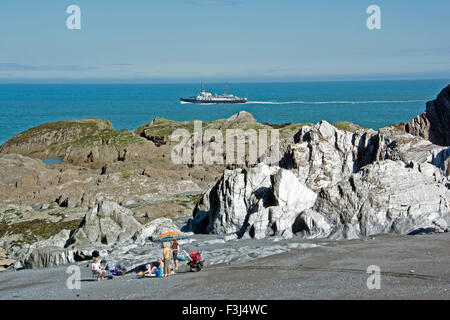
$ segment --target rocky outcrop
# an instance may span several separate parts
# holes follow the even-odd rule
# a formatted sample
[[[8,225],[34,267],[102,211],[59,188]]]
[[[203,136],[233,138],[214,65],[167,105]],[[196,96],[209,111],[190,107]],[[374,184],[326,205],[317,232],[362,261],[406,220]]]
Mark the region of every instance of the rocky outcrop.
[[[166,144],[170,141],[169,137],[171,133],[177,129],[185,128],[192,132],[193,126],[193,121],[178,122],[161,118],[154,118],[151,122],[136,129],[135,132],[139,135],[154,143],[158,147]],[[262,128],[267,127],[258,123],[251,113],[244,111],[242,111],[226,119],[221,119],[210,122],[202,123],[203,129],[223,129],[240,128],[245,130],[245,128],[254,126]]]
[[[51,180],[45,167],[42,161],[31,159],[20,155],[13,154],[9,155],[0,155],[0,193],[7,193],[10,188],[16,189],[21,187],[25,187],[36,190],[39,188],[39,182]]]
[[[313,190],[317,191],[321,188],[336,184],[356,172],[363,166],[373,161],[377,153],[377,145],[374,143],[376,132],[372,130],[358,130],[354,133],[340,130],[325,121],[321,121],[313,127],[305,126],[298,132],[294,139],[299,142],[292,145],[291,149],[295,172],[301,181]]]
[[[434,144],[427,140],[407,133],[397,131],[390,128],[384,128],[377,132],[369,129],[359,129],[354,132],[340,130],[325,121],[321,121],[313,127],[305,126],[298,132],[295,139],[299,143],[292,144],[290,152],[284,154],[282,164],[288,164],[293,163],[293,170],[304,184],[315,191],[334,185],[341,181],[349,178],[351,174],[358,172],[361,168],[376,161],[385,160],[398,160],[407,164],[412,161],[423,163],[432,163],[445,171],[448,166],[448,153],[445,148]],[[292,158],[288,162],[286,158]]]
[[[236,233],[240,236],[247,236],[259,238],[268,235],[290,235],[292,223],[300,212],[312,206],[316,198],[316,194],[301,183],[292,172],[276,167],[270,167],[264,164],[260,164],[254,168],[229,170],[225,170],[222,179],[201,199],[194,212],[194,218],[191,222],[191,226],[194,232],[219,233]]]
[[[44,165],[42,161],[14,154],[0,154],[0,204],[11,204],[30,205],[44,210],[52,206],[58,206],[66,208],[86,208],[94,206],[97,195],[113,200],[119,203],[137,203],[165,197],[170,197],[180,193],[191,192],[200,192],[200,187],[193,181],[214,181],[216,177],[215,171],[210,168],[206,168],[163,169],[156,167],[151,167],[144,163],[146,169],[140,169],[133,171],[128,171],[119,166],[113,170],[107,169],[113,172],[101,174],[100,170],[96,171],[83,168],[65,165],[54,168]]]
[[[426,107],[426,111],[409,122],[405,124],[404,128],[406,132],[423,137],[423,138],[431,141],[432,143],[443,146],[450,146],[450,85],[449,85],[441,91],[435,100],[427,102]]]
[[[377,153],[374,160],[400,160],[407,164],[411,161],[422,163],[432,163],[443,169],[445,160],[441,157],[445,155],[441,153],[447,148],[433,144],[429,141],[417,136],[406,133],[393,130],[389,127],[380,129],[376,137]],[[440,156],[442,160],[438,160]]]
[[[321,189],[317,195],[309,189],[290,171],[261,164],[254,168],[246,169],[226,170],[222,178],[199,202],[190,225],[195,233],[227,234],[231,233],[258,238],[275,235],[289,236],[292,232],[308,238],[330,238],[334,239],[355,238],[381,233],[393,233],[408,234],[417,229],[434,227],[438,231],[445,231],[450,218],[450,192],[447,179],[439,168],[429,163],[410,162],[407,166],[401,161],[384,160],[375,162],[362,168],[347,179]]]
[[[57,172],[47,169],[42,161],[25,157],[17,154],[0,154],[0,201],[19,204],[27,201],[33,198],[45,186],[46,186],[58,183]]]
[[[63,156],[64,160],[79,165],[88,165],[94,167],[100,167],[107,163],[111,163],[119,161],[140,161],[154,158],[154,144],[141,137],[137,136],[134,132],[130,132],[126,130],[117,131],[109,130],[104,130],[87,137],[85,137],[67,146],[64,151]]]
[[[133,216],[133,212],[130,210],[121,206],[114,202],[100,199],[96,204],[92,210],[87,213],[79,229],[76,230],[69,241],[71,243],[69,248],[79,248],[86,247],[97,244],[100,245],[109,245],[124,242],[133,239],[142,230],[142,226]]]
[[[203,196],[194,212],[194,218],[191,222],[192,230],[197,233],[236,233],[253,237],[308,231],[314,237],[351,238],[382,232],[408,233],[414,228],[435,223],[448,214],[448,184],[449,150],[424,139],[389,127],[377,131],[355,128],[349,131],[340,130],[324,120],[313,126],[303,126],[294,137],[294,143],[283,149],[280,162],[284,169],[260,165],[250,169],[227,170],[217,184]],[[379,226],[366,221],[378,220],[377,213],[388,214],[385,206],[402,213],[401,209],[390,206],[389,195],[398,193],[402,206],[409,204],[416,214],[405,218],[405,225],[398,227],[400,217],[394,216],[392,221],[383,221]],[[349,195],[349,203],[334,204],[338,207],[330,214],[324,199],[345,197],[344,186],[356,194]],[[358,204],[351,214],[346,214],[349,205],[357,201],[379,198],[371,204],[372,208],[363,214],[365,204]],[[361,183],[361,191],[355,191],[354,181],[360,176],[370,182]],[[435,203],[434,215],[430,215],[425,203]],[[286,198],[279,190],[289,191],[288,202],[281,200]],[[319,197],[312,208],[312,203],[318,193]],[[295,205],[295,201],[303,201],[300,206]],[[423,197],[421,193],[427,193],[430,198]]]
[[[241,111],[234,115],[233,115],[227,119],[227,122],[232,123],[243,123],[252,124],[250,123],[256,124],[257,122],[253,115],[250,113],[246,111]]]
[[[42,248],[38,248],[32,251],[29,257],[24,261],[24,267],[32,269],[35,268],[43,268],[72,263],[75,262],[73,251],[68,249],[63,249],[56,247],[44,247]]]
[[[180,230],[169,218],[161,218],[155,219],[143,225],[136,220],[131,210],[121,206],[112,201],[104,200],[100,198],[92,210],[87,213],[78,229],[73,234],[67,242],[69,248],[79,248],[88,247],[94,245],[112,245],[126,242],[143,241],[147,240],[151,237],[169,231]]]
[[[109,121],[100,119],[89,118],[85,119],[69,120],[46,123],[36,127],[27,130],[14,136],[0,147],[0,153],[14,153],[36,158],[53,158],[65,156],[61,147],[65,144],[73,142],[87,136],[91,136],[100,131],[105,130],[115,130]]]
[[[332,187],[321,189],[313,209],[302,212],[295,221],[293,231],[299,233],[306,238],[327,237],[334,239],[353,238],[382,233],[391,233],[408,234],[419,228],[434,228],[438,231],[446,231],[450,216],[450,190],[445,184],[446,180],[438,169],[429,163],[411,163],[409,167],[398,161],[385,160],[366,166],[347,180],[343,181]]]
[[[75,261],[73,251],[64,248],[70,236],[70,230],[62,230],[62,231],[48,239],[35,242],[18,250],[15,253],[17,260],[14,265],[16,269],[23,268],[41,268],[50,267],[62,264],[72,263]]]
[[[179,231],[178,227],[169,218],[157,218],[143,225],[135,220],[131,211],[111,201],[98,199],[96,206],[88,212],[79,228],[73,231],[64,230],[48,239],[36,242],[16,251],[17,261],[14,268],[43,268],[92,259],[94,251],[99,251],[102,258],[106,257],[113,252],[131,249],[141,246],[149,245],[150,238],[168,231]],[[151,248],[160,250],[158,245]]]
[[[99,167],[105,164],[120,161],[139,161],[154,158],[154,144],[128,130],[116,131],[108,120],[90,118],[86,119],[69,120],[47,123],[27,130],[14,136],[0,147],[0,153],[11,154],[20,154],[29,157],[42,159],[47,158],[62,158],[66,161],[74,164],[95,167]]]

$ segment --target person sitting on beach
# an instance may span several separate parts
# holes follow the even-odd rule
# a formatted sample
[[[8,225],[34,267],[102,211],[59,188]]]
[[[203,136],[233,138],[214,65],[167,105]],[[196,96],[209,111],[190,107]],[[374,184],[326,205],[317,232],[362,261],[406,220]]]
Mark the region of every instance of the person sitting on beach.
[[[161,258],[158,258],[158,261],[154,261],[147,264],[146,263],[145,269],[144,271],[140,271],[137,275],[139,277],[147,277],[152,275],[152,273],[157,273],[156,270],[158,269],[162,270],[163,268],[163,263]]]
[[[151,262],[152,270],[152,272],[155,272],[156,269],[162,269],[163,267],[163,262],[161,258],[158,258],[158,260],[153,262]]]
[[[142,271],[138,273],[138,277],[144,277],[151,276],[152,270],[152,264],[150,263],[145,266],[145,271]]]
[[[91,269],[94,274],[97,275],[97,280],[100,281],[100,277],[101,277],[101,281],[102,279],[103,281],[107,271],[102,268],[98,258],[96,257],[93,258],[93,262],[91,265]]]

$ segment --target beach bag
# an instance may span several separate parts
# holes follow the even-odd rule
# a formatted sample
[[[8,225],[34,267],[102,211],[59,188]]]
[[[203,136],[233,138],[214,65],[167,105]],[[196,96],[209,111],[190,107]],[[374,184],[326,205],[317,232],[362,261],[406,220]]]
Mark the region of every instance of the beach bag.
[[[121,269],[119,268],[117,268],[113,270],[112,269],[111,274],[115,276],[120,275],[119,272],[120,274]]]
[[[111,272],[114,271],[115,271],[116,268],[115,263],[114,261],[108,261],[106,264],[106,269]]]
[[[155,276],[158,277],[162,277],[162,268],[156,268],[155,271]]]

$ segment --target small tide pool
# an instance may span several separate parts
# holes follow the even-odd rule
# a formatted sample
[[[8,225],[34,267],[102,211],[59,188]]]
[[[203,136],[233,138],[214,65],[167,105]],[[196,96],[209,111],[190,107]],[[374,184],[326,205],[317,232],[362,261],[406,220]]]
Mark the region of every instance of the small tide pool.
[[[63,158],[50,158],[46,159],[41,159],[41,160],[44,164],[49,165],[58,164],[63,162]]]

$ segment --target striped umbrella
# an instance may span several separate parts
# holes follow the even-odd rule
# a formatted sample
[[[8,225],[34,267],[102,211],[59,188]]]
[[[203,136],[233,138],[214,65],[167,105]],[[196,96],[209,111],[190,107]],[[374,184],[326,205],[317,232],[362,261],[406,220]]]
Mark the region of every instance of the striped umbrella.
[[[152,238],[152,241],[155,242],[167,242],[174,239],[174,238],[179,239],[183,239],[188,237],[184,234],[178,231],[171,231],[169,232],[164,233]]]

